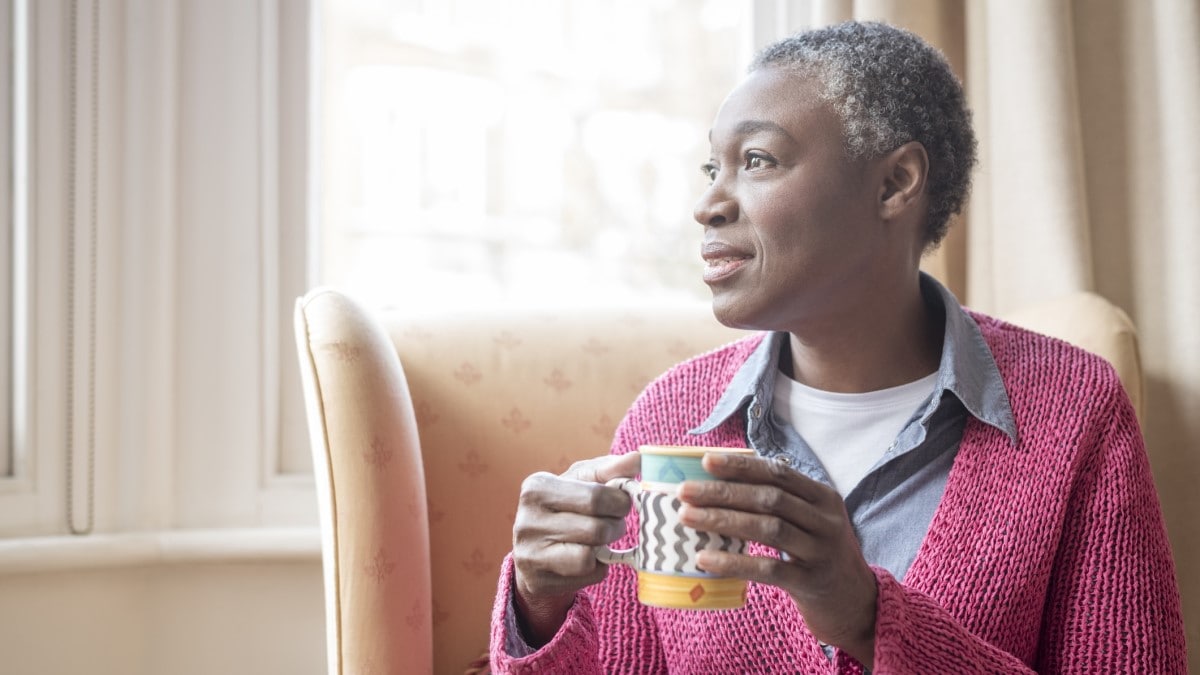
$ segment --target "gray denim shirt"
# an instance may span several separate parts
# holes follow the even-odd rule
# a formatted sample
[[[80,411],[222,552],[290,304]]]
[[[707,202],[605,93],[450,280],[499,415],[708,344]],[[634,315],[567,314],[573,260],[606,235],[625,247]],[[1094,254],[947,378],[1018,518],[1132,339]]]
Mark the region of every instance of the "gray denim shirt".
[[[969,414],[1005,433],[1016,444],[1017,432],[1007,393],[993,357],[975,321],[964,310],[950,291],[931,277],[922,273],[920,283],[925,303],[945,316],[943,347],[934,390],[904,427],[885,453],[844,500],[866,560],[889,571],[896,578],[901,580],[915,558],[940,500]],[[815,480],[833,486],[825,469],[799,432],[773,413],[773,397],[781,350],[787,345],[788,333],[776,332],[767,336],[734,377],[708,418],[690,433],[707,433],[734,415],[745,415],[748,444],[761,456],[781,460]]]

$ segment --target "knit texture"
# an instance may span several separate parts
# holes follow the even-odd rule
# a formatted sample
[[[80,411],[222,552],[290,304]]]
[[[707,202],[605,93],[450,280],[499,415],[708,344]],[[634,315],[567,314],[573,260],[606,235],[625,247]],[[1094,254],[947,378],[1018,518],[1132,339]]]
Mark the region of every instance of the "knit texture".
[[[1020,439],[1015,446],[1001,431],[970,417],[937,511],[916,557],[902,583],[876,567],[878,589],[874,673],[1186,673],[1183,622],[1174,568],[1144,447],[1133,409],[1112,367],[1102,359],[1060,341],[973,313],[994,356],[1009,396]],[[637,603],[635,572],[615,565],[603,582],[582,591],[553,641],[525,658],[510,658],[504,651],[505,612],[512,590],[513,568],[510,556],[503,565],[492,622],[491,661],[496,673],[862,673],[862,666],[840,650],[830,664],[787,593],[775,587],[750,583],[746,608],[705,612],[648,608]],[[686,432],[704,419],[762,336],[754,336],[684,362],[655,380],[635,402],[615,434],[613,454],[632,452],[642,443],[746,447],[744,422],[736,416],[710,433],[694,437]],[[626,535],[614,546],[631,547],[638,527],[636,512],[630,514]],[[777,557],[775,550],[752,542],[750,554]]]

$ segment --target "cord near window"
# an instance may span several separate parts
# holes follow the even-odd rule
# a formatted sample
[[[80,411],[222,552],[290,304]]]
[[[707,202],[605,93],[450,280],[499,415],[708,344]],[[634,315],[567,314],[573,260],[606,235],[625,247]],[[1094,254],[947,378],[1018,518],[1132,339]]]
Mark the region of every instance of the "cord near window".
[[[66,458],[66,518],[69,531],[74,535],[88,535],[94,530],[95,449],[95,367],[97,228],[98,158],[98,104],[99,18],[96,0],[90,2],[91,33],[89,62],[90,68],[90,136],[87,149],[88,155],[87,223],[79,223],[81,195],[78,175],[80,125],[79,118],[79,0],[71,0],[69,11],[69,54],[68,102],[70,118],[70,132],[68,136],[68,186],[67,225],[68,249],[67,272],[67,343],[66,382],[67,395]],[[88,277],[86,305],[87,317],[86,443],[86,517],[82,526],[77,521],[75,511],[75,466],[77,453],[75,432],[76,324],[76,271],[78,260],[77,231],[83,226],[88,227]]]

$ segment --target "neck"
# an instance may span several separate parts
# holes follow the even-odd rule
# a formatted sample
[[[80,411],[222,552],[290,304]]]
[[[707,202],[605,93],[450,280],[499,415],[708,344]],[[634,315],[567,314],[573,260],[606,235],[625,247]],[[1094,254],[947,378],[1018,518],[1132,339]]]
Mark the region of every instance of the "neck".
[[[893,285],[888,291],[872,293],[864,302],[838,308],[836,313],[799,331],[792,330],[789,343],[791,351],[790,375],[799,382],[824,391],[850,393],[874,391],[909,383],[936,371],[940,362],[944,325],[944,314],[930,310],[920,292],[918,277],[914,274],[908,283]]]

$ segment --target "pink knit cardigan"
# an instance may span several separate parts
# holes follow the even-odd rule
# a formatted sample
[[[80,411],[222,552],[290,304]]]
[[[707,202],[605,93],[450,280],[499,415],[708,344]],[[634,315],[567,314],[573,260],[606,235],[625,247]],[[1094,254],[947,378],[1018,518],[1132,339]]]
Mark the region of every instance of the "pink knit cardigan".
[[[970,417],[939,506],[917,556],[901,583],[879,568],[874,673],[1186,673],[1181,607],[1171,555],[1138,423],[1115,372],[1104,360],[1063,343],[981,315],[973,315],[992,351],[1009,395],[1020,439],[1016,445],[999,430]],[[513,576],[511,556],[504,562],[492,622],[491,665],[497,673],[861,673],[862,665],[840,650],[831,665],[788,595],[778,588],[751,583],[745,609],[703,612],[646,608],[637,602],[634,573],[627,567],[612,567],[605,581],[580,592],[562,629],[550,643],[523,659],[505,653],[505,617]],[[636,401],[616,433],[612,453],[628,453],[644,442],[744,447],[743,421],[733,419],[707,435],[693,436],[686,432],[706,417],[732,377],[762,338],[756,335],[678,365],[656,380]],[[751,554],[777,556],[775,550],[752,543]],[[636,514],[631,514],[627,532],[636,533]],[[629,533],[618,544],[632,546]]]

